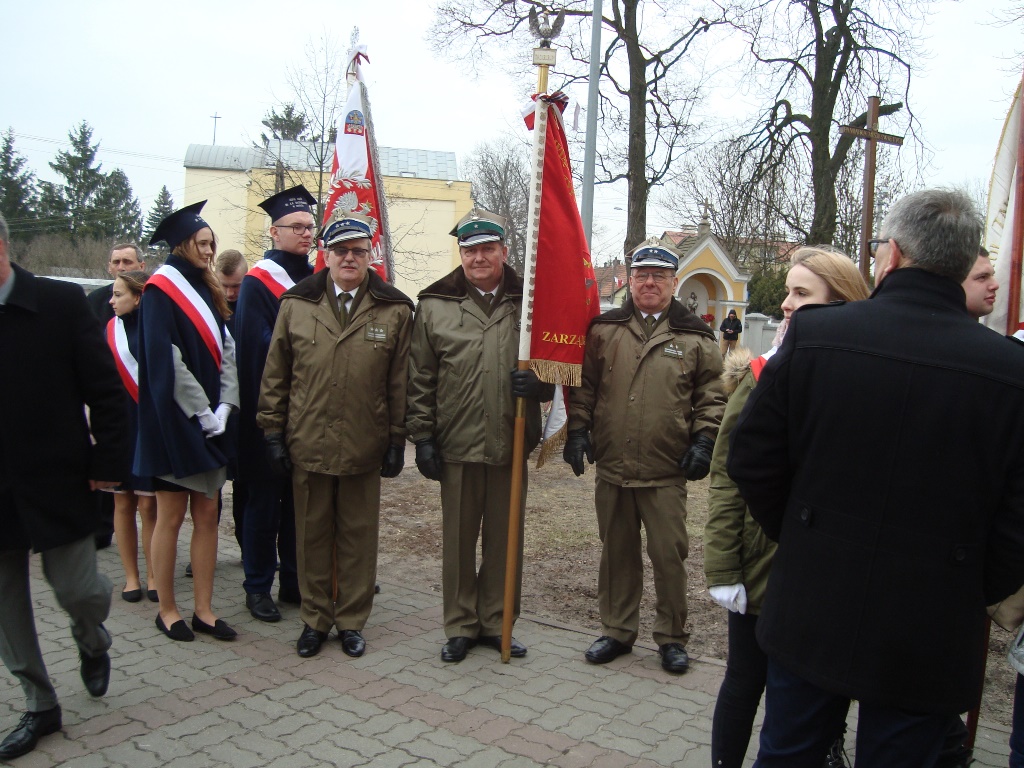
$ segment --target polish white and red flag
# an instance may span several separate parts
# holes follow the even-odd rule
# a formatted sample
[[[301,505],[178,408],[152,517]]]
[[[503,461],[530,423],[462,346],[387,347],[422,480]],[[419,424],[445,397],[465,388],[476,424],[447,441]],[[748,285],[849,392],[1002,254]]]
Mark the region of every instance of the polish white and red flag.
[[[366,89],[360,65],[360,61],[368,61],[365,44],[355,44],[350,54],[348,69],[351,86],[346,104],[336,124],[336,135],[328,196],[321,225],[326,225],[332,217],[341,213],[354,212],[370,218],[373,231],[371,265],[384,281],[393,282],[393,267],[383,190]],[[314,269],[319,270],[325,267],[325,252],[321,241]]]

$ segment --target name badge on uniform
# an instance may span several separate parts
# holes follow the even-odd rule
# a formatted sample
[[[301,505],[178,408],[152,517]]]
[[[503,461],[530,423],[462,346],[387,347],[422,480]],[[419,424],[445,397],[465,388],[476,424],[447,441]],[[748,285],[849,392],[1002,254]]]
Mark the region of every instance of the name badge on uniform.
[[[365,340],[373,342],[386,342],[388,337],[388,324],[368,323],[365,327]]]
[[[663,347],[663,355],[669,357],[680,359],[685,358],[685,350],[677,346],[675,342],[671,342]]]

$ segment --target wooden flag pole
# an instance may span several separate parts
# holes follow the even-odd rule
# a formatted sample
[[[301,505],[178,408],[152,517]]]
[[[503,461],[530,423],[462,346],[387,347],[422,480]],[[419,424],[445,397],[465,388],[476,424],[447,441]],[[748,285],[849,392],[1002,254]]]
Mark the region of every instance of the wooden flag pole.
[[[524,270],[524,290],[521,313],[518,370],[530,369],[532,333],[532,315],[541,204],[541,197],[549,104],[540,96],[547,92],[549,67],[555,64],[556,52],[550,47],[551,31],[545,20],[544,28],[533,22],[530,26],[541,33],[541,47],[534,49],[534,63],[539,67],[532,156],[530,196],[528,204],[527,235]],[[501,661],[508,664],[511,657],[511,641],[515,606],[519,585],[519,550],[524,467],[525,463],[525,425],[526,401],[517,397],[514,426],[513,454],[501,641]]]

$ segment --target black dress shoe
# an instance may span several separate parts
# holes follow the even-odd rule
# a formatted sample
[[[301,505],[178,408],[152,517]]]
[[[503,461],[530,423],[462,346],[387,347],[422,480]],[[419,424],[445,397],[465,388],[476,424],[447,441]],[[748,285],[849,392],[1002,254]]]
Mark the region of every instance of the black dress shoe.
[[[501,636],[484,636],[482,635],[477,638],[479,644],[501,652]],[[510,656],[514,658],[523,658],[527,653],[527,647],[519,642],[513,636],[510,643]]]
[[[477,644],[477,640],[467,637],[459,636],[448,639],[442,649],[441,656],[443,662],[460,662],[465,659],[468,650]]]
[[[659,646],[659,654],[662,659],[661,665],[664,670],[676,674],[680,674],[688,671],[689,659],[687,652],[681,643],[674,642],[663,644]]]
[[[148,600],[154,603],[158,603],[159,599],[157,590],[153,589],[147,589],[146,595]]]
[[[269,593],[255,593],[246,595],[245,603],[252,616],[257,619],[266,622],[275,622],[280,621],[281,615],[273,599]]]
[[[183,619],[179,619],[169,627],[167,627],[159,614],[156,618],[156,627],[169,638],[176,641],[189,642],[194,641],[194,634],[188,627]]]
[[[61,710],[59,705],[51,709],[39,712],[27,712],[22,715],[18,725],[0,744],[0,760],[9,760],[26,754],[34,750],[41,737],[61,730],[62,726],[61,717]]]
[[[121,596],[123,600],[132,603],[136,603],[142,600],[142,591],[140,587],[139,589],[127,590],[122,591]]]
[[[297,642],[297,651],[299,656],[305,658],[311,657],[318,654],[324,641],[327,639],[329,633],[318,631],[304,624],[304,628]]]
[[[339,633],[339,638],[341,642],[343,651],[349,656],[354,657],[361,657],[365,651],[365,641],[360,631],[354,630],[341,630]]]
[[[214,625],[210,625],[201,620],[198,616],[194,614],[191,622],[193,630],[197,632],[210,635],[219,640],[229,640],[233,639],[237,636],[237,632],[221,619],[217,619]]]
[[[592,663],[599,664],[607,663],[622,655],[630,653],[632,649],[632,646],[627,645],[609,636],[602,636],[593,643],[585,653],[586,660]]]
[[[290,587],[288,588],[281,586],[278,593],[278,601],[284,603],[294,605],[301,605],[301,595],[298,587]]]
[[[193,578],[193,571],[191,561],[186,565],[184,573],[187,578]]]
[[[106,692],[108,687],[111,667],[109,654],[105,652],[98,656],[91,657],[80,652],[81,665],[80,670],[81,677],[89,694],[94,697],[102,697]]]

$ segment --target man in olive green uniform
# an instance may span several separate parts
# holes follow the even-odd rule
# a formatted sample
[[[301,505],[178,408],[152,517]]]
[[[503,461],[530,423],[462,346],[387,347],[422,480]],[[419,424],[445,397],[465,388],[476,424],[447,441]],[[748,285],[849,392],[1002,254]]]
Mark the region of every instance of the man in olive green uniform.
[[[369,268],[373,220],[345,213],[327,225],[323,237],[327,252],[327,268],[305,279],[283,294],[261,385],[257,422],[264,431],[271,467],[292,477],[295,507],[298,574],[304,628],[297,642],[298,655],[308,657],[318,653],[332,626],[336,626],[345,654],[362,656],[366,645],[361,633],[372,608],[377,564],[380,477],[397,477],[404,463],[406,388],[413,305],[410,299],[388,284]]]
[[[506,263],[505,218],[478,208],[462,219],[451,233],[458,238],[462,266],[420,293],[411,348],[407,423],[409,436],[416,444],[416,464],[423,476],[440,482],[443,520],[443,595],[446,641],[441,656],[445,662],[459,662],[476,643],[500,650],[512,466],[513,427],[516,397],[527,397],[527,453],[538,444],[540,433],[539,398],[550,399],[552,388],[539,382],[533,371],[516,371],[523,282]],[[519,569],[516,579],[515,618],[519,613],[523,538],[520,530]],[[521,658],[528,649],[513,638],[510,655]],[[481,561],[477,571],[475,550],[482,530]],[[526,474],[524,465],[521,512],[525,510]]]
[[[596,509],[603,548],[599,576],[599,605],[604,633],[585,653],[591,663],[605,663],[631,650],[638,633],[643,577],[640,526],[646,528],[648,553],[653,566],[657,604],[653,635],[666,670],[677,674],[686,671],[689,660],[686,652],[687,582],[686,481],[701,479],[708,474],[714,443],[727,401],[721,384],[722,358],[712,329],[674,298],[679,253],[653,238],[631,254],[630,297],[622,307],[594,318],[587,336],[581,388],[571,390],[567,441],[563,455],[578,477],[584,470],[584,459],[597,460]]]

